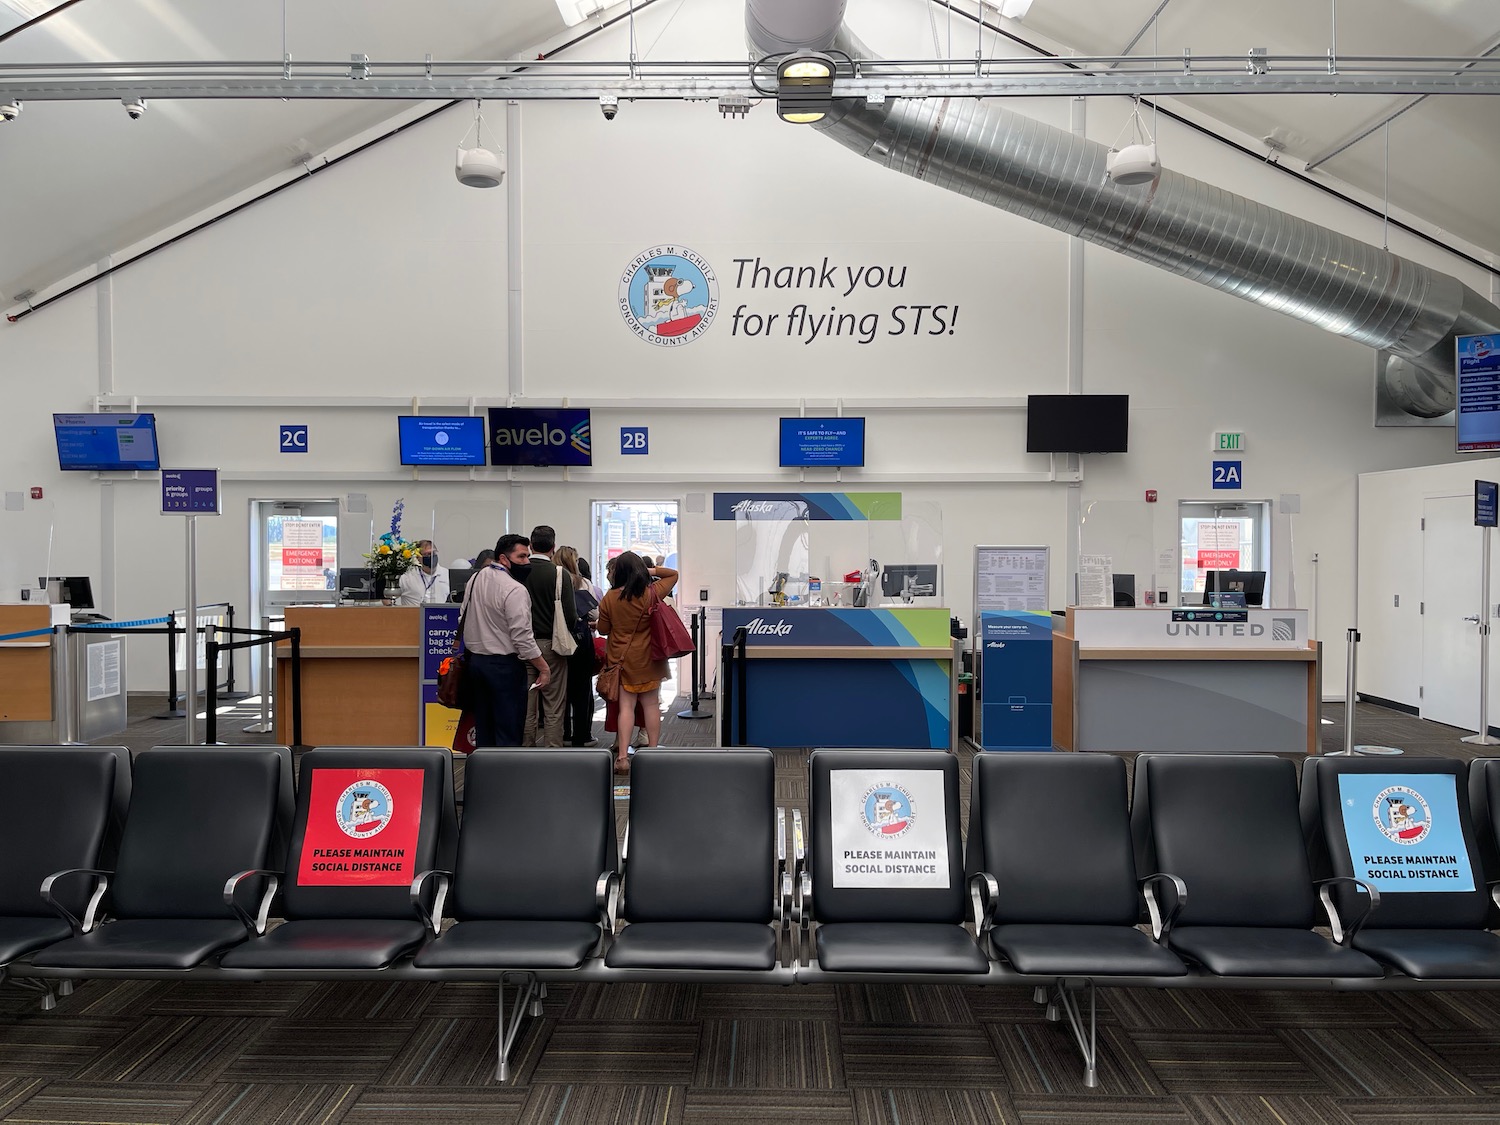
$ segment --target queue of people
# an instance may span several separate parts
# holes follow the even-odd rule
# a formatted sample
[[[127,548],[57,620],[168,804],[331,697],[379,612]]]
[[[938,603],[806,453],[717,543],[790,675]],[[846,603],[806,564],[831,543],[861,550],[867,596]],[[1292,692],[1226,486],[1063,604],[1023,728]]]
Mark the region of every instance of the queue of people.
[[[557,544],[554,528],[539,524],[529,536],[503,535],[488,562],[476,556],[474,571],[464,589],[461,634],[463,647],[470,654],[461,694],[462,707],[473,716],[476,746],[595,746],[593,677],[606,667],[620,670],[617,696],[606,699],[606,732],[615,731],[616,773],[628,772],[632,741],[639,730],[645,735],[641,745],[656,746],[660,736],[660,684],[671,675],[666,661],[651,660],[649,623],[653,604],[671,595],[678,573],[627,551],[609,561],[607,592],[594,585],[588,562],[572,547]],[[424,541],[421,581],[425,587],[437,560],[431,542]]]

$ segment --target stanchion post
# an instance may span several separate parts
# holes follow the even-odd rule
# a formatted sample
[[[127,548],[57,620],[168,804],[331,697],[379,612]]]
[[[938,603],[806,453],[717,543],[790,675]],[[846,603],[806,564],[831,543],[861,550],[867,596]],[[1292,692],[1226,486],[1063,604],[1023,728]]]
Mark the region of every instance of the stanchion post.
[[[205,687],[205,726],[204,745],[215,745],[217,741],[217,676],[210,670]],[[205,665],[207,669],[215,669],[220,651],[220,646],[218,640],[210,639],[205,642]]]
[[[228,659],[225,689],[225,698],[232,698],[236,695],[235,686],[235,649],[230,649],[228,653]],[[234,633],[234,607],[232,603],[225,603],[227,626],[230,637],[233,641]]]
[[[186,599],[185,622],[187,641],[185,648],[185,745],[197,745],[196,714],[198,685],[197,680],[197,642],[198,638],[196,564],[196,515],[189,514],[186,518]]]
[[[275,642],[274,638],[266,638],[266,643],[259,646],[261,664],[260,687],[260,716],[258,722],[247,725],[244,729],[244,733],[269,733],[274,729],[271,720],[271,697],[274,661],[273,657]],[[269,631],[270,627],[270,617],[262,617],[262,628]]]
[[[742,625],[736,631],[734,638],[738,649],[737,681],[736,690],[739,702],[739,711],[737,723],[738,745],[748,745],[748,732],[747,644],[748,630]]]
[[[1361,638],[1356,628],[1348,628],[1347,634],[1346,677],[1346,709],[1343,755],[1355,756],[1355,719],[1357,696],[1357,646]]]
[[[178,687],[175,664],[176,654],[176,626],[175,611],[169,611],[167,626],[168,660],[168,688],[167,713],[164,717],[177,717],[176,713],[178,709]]]
[[[690,708],[676,713],[679,718],[693,720],[710,717],[707,712],[700,709],[700,683],[698,663],[701,649],[700,636],[700,613],[695,610],[691,616],[690,620],[693,651],[690,655],[690,679],[691,683]],[[702,632],[707,633],[705,628]]]
[[[1482,745],[1498,745],[1500,740],[1489,734],[1488,705],[1490,621],[1491,617],[1490,596],[1491,539],[1492,527],[1483,526],[1482,532],[1481,577],[1481,608],[1479,618],[1480,646],[1480,701],[1478,734],[1462,738],[1463,743]]]
[[[292,627],[289,631],[291,650],[290,662],[292,729],[293,736],[292,745],[299,748],[303,746],[302,725],[300,629]]]
[[[722,646],[720,667],[723,678],[723,696],[719,706],[721,725],[721,746],[733,746],[732,715],[735,703],[731,673],[734,663],[734,646],[732,642],[724,642]]]
[[[707,682],[707,655],[706,650],[708,635],[708,606],[702,606],[699,611],[702,618],[702,636],[705,643],[695,658],[699,661],[699,677],[700,685],[699,698],[703,701],[713,701],[716,697],[714,692],[709,689]]]

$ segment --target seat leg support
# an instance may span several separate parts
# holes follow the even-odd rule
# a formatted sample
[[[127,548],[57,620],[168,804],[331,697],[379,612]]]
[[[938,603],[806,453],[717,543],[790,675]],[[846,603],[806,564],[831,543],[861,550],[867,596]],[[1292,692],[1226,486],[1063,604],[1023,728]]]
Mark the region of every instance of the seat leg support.
[[[540,1018],[543,1013],[542,1001],[548,994],[545,982],[535,981],[535,978],[528,978],[534,985],[534,990],[529,1009],[529,1015],[535,1018]]]
[[[531,974],[522,974],[509,1020],[507,1022],[504,999],[505,977],[501,978],[498,987],[498,1023],[497,1027],[498,1051],[496,1078],[498,1082],[508,1082],[511,1077],[510,1055],[519,1032],[523,1018],[529,1013],[540,1015],[540,999],[533,999],[538,988],[543,988]]]
[[[1077,988],[1070,989],[1066,981],[1058,981],[1054,1004],[1060,1006],[1068,1021],[1084,1061],[1084,1086],[1091,1089],[1097,1087],[1097,996],[1094,982],[1090,978],[1082,983],[1089,1002],[1086,1027]]]
[[[6,977],[9,981],[18,987],[28,991],[41,993],[40,1009],[44,1011],[53,1011],[57,1006],[57,998],[59,994],[66,996],[72,993],[72,981],[63,981],[58,984],[65,984],[69,986],[65,992],[59,986],[55,991],[52,981],[33,978]]]
[[[1034,988],[1032,998],[1033,1002],[1040,1005],[1049,1003],[1049,991],[1047,987],[1040,985]]]
[[[56,992],[59,997],[67,997],[72,995],[75,989],[75,981],[65,978],[58,981]]]

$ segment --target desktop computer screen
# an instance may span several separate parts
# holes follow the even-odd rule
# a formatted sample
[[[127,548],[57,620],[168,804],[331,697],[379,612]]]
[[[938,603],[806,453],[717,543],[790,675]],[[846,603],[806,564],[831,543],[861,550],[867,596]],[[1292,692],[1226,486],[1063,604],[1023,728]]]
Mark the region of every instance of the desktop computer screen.
[[[49,576],[39,578],[39,587],[50,591],[53,583],[58,583],[57,590],[56,604],[67,604],[76,610],[90,610],[95,609],[90,578],[86,576],[59,577]]]
[[[1267,572],[1260,570],[1222,570],[1205,572],[1204,605],[1214,604],[1209,600],[1213,594],[1242,593],[1246,606],[1257,607],[1263,606]]]

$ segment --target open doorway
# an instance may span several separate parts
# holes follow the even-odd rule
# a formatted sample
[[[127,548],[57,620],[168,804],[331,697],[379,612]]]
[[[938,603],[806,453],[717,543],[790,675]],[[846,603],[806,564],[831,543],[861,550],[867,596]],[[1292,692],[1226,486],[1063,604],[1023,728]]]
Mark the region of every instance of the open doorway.
[[[596,583],[607,589],[606,568],[609,560],[628,550],[655,560],[661,565],[678,570],[678,501],[597,500],[592,502],[591,517],[593,532],[590,558]]]

